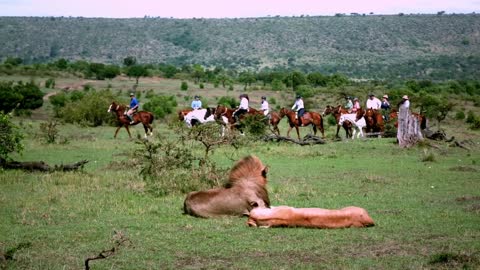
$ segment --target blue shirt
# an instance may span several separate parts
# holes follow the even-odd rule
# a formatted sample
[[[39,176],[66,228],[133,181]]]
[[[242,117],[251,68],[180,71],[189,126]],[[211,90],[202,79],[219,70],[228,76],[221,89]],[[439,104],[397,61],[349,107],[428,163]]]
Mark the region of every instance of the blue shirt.
[[[134,96],[131,100],[130,104],[130,108],[135,108],[133,107],[138,106],[139,103],[138,102],[136,98]]]
[[[202,103],[201,100],[196,100],[192,101],[191,105],[192,109],[200,109],[202,107]]]

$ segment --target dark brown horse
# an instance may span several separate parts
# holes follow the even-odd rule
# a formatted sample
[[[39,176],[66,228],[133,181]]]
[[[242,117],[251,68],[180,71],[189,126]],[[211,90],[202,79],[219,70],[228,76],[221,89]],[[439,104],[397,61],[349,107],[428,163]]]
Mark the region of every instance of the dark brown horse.
[[[149,112],[145,111],[139,111],[133,115],[133,119],[134,123],[130,124],[130,120],[128,118],[125,114],[126,106],[112,102],[107,112],[114,112],[117,118],[119,126],[117,128],[114,137],[115,139],[121,127],[125,127],[128,133],[130,138],[132,138],[129,128],[130,125],[138,125],[136,124],[142,123],[145,131],[145,138],[147,138],[148,130],[150,130],[150,136],[154,135],[153,134],[153,129],[152,125],[154,118],[153,114]]]
[[[301,118],[302,127],[312,125],[314,132],[315,136],[318,128],[322,134],[322,138],[325,138],[324,131],[323,120],[322,116],[318,113],[314,112],[306,112]],[[296,120],[296,112],[285,108],[282,108],[279,113],[279,115],[282,119],[285,115],[287,117],[289,124],[289,128],[287,132],[287,138],[291,130],[295,127],[297,134],[299,140],[300,140],[299,127],[299,123],[297,118]]]
[[[183,109],[178,111],[179,122],[180,121],[184,121],[186,115],[194,109],[188,108],[190,109]]]
[[[357,121],[362,117],[364,117],[366,122],[366,133],[376,132],[380,132],[383,133],[384,131],[384,123],[382,114],[380,111],[373,109],[367,109],[365,112],[362,108],[357,111]]]
[[[334,106],[327,105],[322,115],[325,116],[331,114],[333,115],[336,121],[337,125],[336,138],[338,138],[339,134],[340,126],[344,126],[343,127],[346,133],[346,138],[350,138],[352,135],[352,124],[347,120],[342,123],[342,125],[339,124],[340,118],[342,114],[348,114],[348,112],[345,108],[344,110],[341,105],[336,106],[338,107],[332,107]]]

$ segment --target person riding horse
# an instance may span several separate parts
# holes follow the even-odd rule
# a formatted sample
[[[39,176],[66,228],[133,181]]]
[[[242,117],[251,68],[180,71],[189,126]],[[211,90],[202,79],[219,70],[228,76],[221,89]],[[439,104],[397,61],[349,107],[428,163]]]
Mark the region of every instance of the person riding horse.
[[[194,98],[194,99],[191,104],[191,108],[194,110],[201,109],[202,107],[202,101],[201,101],[199,96],[197,94]]]
[[[126,114],[130,121],[130,124],[134,124],[135,122],[133,119],[133,114],[137,112],[139,105],[139,103],[135,97],[134,93],[130,93],[130,97],[131,99],[130,104],[130,108],[126,113]]]
[[[249,98],[247,94],[242,94],[239,96],[240,100],[240,104],[238,108],[233,114],[234,119],[236,123],[239,123],[240,116],[248,112],[249,106]]]
[[[303,100],[301,96],[302,95],[297,95],[296,98],[296,100],[293,106],[292,105],[292,110],[296,110],[297,114],[298,122],[299,126],[302,126],[302,122],[301,118],[304,114],[305,112]]]
[[[261,107],[260,111],[262,111],[264,116],[269,117],[267,118],[271,118],[269,116],[269,103],[267,101],[265,96],[262,96],[261,99]]]

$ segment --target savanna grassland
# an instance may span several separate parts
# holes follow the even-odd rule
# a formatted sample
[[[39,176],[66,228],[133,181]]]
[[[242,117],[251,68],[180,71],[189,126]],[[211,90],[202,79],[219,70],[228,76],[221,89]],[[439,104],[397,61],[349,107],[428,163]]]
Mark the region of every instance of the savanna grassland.
[[[51,117],[50,107],[47,101],[42,108],[34,112],[31,118],[13,118],[25,135],[23,155],[13,155],[17,161],[42,160],[50,164],[69,163],[85,159],[89,160],[82,171],[45,173],[0,170],[0,249],[5,254],[14,254],[1,264],[9,269],[84,269],[84,261],[114,247],[119,247],[107,258],[89,262],[92,269],[450,269],[461,268],[476,269],[480,268],[480,148],[478,131],[471,131],[461,122],[448,117],[443,125],[449,137],[453,136],[469,149],[459,148],[445,142],[422,143],[410,149],[400,149],[393,138],[375,138],[334,141],[335,126],[326,125],[326,145],[301,146],[287,143],[252,141],[237,148],[226,145],[216,149],[210,157],[219,167],[228,168],[237,160],[249,154],[257,155],[269,168],[268,189],[272,205],[286,205],[300,207],[340,208],[351,205],[365,208],[377,224],[372,228],[327,230],[295,228],[260,229],[247,227],[245,218],[200,219],[181,214],[185,194],[175,192],[165,196],[155,196],[147,190],[145,181],[140,174],[143,164],[138,162],[143,145],[129,139],[122,129],[117,140],[113,139],[114,126],[89,127],[67,124],[59,125],[61,141],[53,144],[44,143],[38,125]],[[178,91],[180,81],[149,78],[141,81],[141,91],[153,88],[156,92],[175,93],[180,107],[189,105],[188,97],[200,92],[213,107],[217,97],[227,95],[238,96],[238,92],[212,88]],[[155,121],[154,135],[150,140],[180,142],[168,122],[175,119],[160,119]],[[88,81],[99,89],[108,85],[125,96],[133,81],[123,77],[110,81]],[[280,92],[262,90],[251,93],[255,100],[265,93],[276,98],[279,106],[291,106],[291,98]],[[57,79],[57,89],[42,89],[49,92],[86,83],[78,79]],[[338,102],[335,96],[325,94],[317,99],[319,109],[330,103]],[[201,154],[203,147],[199,142],[189,142],[193,150]],[[134,128],[134,135],[143,135],[143,129],[138,126]],[[287,124],[284,118],[281,123],[281,133],[285,134]],[[302,135],[308,134],[308,128],[303,128]]]

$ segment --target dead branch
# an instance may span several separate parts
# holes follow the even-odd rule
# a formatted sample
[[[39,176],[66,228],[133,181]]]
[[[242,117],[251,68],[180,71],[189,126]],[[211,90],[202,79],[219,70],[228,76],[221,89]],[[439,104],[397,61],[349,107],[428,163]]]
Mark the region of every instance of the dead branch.
[[[115,232],[114,239],[114,246],[110,249],[101,251],[97,256],[89,257],[85,260],[85,270],[89,270],[90,269],[89,262],[94,260],[105,259],[112,256],[116,254],[116,253],[119,249],[119,247],[127,244],[131,244],[131,242],[128,237],[127,237],[121,232]]]
[[[301,146],[319,144],[325,144],[325,141],[319,137],[312,135],[309,134],[304,137],[300,142],[300,140],[296,140],[289,137],[274,135],[276,134],[272,134],[264,136],[263,140],[266,141],[274,141],[278,142],[285,141],[301,145]]]

